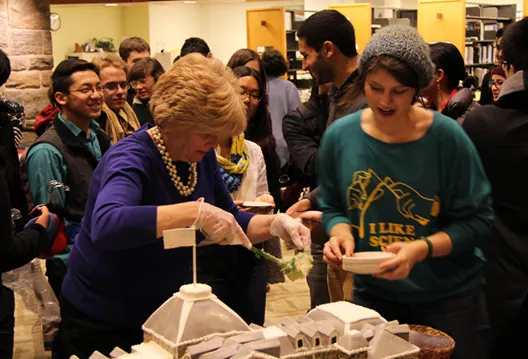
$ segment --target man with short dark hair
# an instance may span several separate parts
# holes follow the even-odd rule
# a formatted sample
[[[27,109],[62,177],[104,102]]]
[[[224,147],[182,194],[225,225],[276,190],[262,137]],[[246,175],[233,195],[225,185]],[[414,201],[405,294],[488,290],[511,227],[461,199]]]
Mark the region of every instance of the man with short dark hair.
[[[328,125],[337,119],[354,112],[365,107],[366,103],[361,93],[354,93],[354,83],[358,78],[357,68],[358,64],[358,55],[356,47],[354,27],[344,15],[335,10],[322,10],[312,15],[303,22],[297,34],[299,41],[299,48],[303,58],[303,70],[310,71],[318,84],[334,83],[328,94],[330,101]],[[346,97],[345,101],[341,100]]]
[[[150,45],[143,39],[139,37],[130,37],[122,41],[119,47],[119,54],[122,59],[126,64],[127,72],[131,70],[135,63],[144,58],[149,58],[151,55]],[[135,95],[134,89],[129,88],[126,100],[131,106]]]
[[[186,39],[181,49],[180,53],[180,57],[186,56],[187,54],[194,53],[199,53],[206,57],[211,58],[212,54],[210,49],[206,41],[198,37],[191,37]]]
[[[503,65],[507,78],[502,87],[498,101],[493,105],[482,106],[469,113],[464,122],[463,127],[476,146],[492,188],[493,204],[495,215],[494,229],[486,254],[488,258],[486,278],[487,282],[486,288],[490,321],[492,327],[494,343],[491,358],[516,357],[526,349],[521,333],[525,333],[528,326],[528,300],[528,231],[526,225],[528,221],[528,166],[528,42],[526,38],[528,31],[528,16],[523,19],[507,27],[502,41]]]
[[[35,204],[48,203],[53,200],[57,206],[63,208],[66,214],[65,219],[66,231],[70,240],[74,239],[80,228],[92,175],[97,164],[110,145],[110,141],[94,119],[99,118],[103,102],[103,91],[96,66],[83,60],[73,59],[62,61],[56,68],[52,75],[51,82],[50,99],[60,110],[51,127],[46,130],[28,150],[26,164],[30,193]],[[66,269],[66,255],[59,258],[55,257],[47,261],[47,273],[49,282],[58,297]],[[49,198],[48,185],[53,179],[69,187],[69,192],[59,188],[54,190],[54,198]]]
[[[323,85],[331,81],[332,85],[328,93],[329,105],[327,127],[336,120],[366,107],[366,101],[361,89],[355,84],[359,79],[358,68],[358,54],[356,46],[354,27],[344,15],[335,10],[323,10],[314,14],[305,20],[297,33],[300,51],[303,56],[303,70],[309,70],[318,85]],[[328,274],[331,301],[352,300],[352,279],[349,272],[340,271],[329,269]],[[288,214],[318,209],[317,198],[319,189],[315,189],[298,202],[288,209]],[[319,142],[307,132],[303,139],[302,134],[297,134],[296,138],[288,143],[289,148],[298,145],[304,146],[319,146]],[[312,217],[306,218],[315,221],[320,220],[321,213],[311,212]]]

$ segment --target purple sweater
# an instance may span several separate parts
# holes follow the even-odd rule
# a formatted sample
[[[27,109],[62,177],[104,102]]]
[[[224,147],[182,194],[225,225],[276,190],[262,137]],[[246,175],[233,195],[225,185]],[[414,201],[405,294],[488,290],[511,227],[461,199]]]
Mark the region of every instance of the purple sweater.
[[[80,311],[93,318],[119,326],[138,329],[155,310],[184,284],[191,281],[192,255],[191,248],[164,250],[162,239],[156,239],[157,206],[196,200],[203,196],[207,202],[232,213],[245,232],[252,215],[248,213],[239,212],[232,200],[221,176],[214,151],[210,151],[197,166],[198,182],[194,192],[189,198],[182,197],[172,184],[157,148],[146,131],[147,126],[143,126],[140,130],[111,147],[99,163],[93,175],[81,229],[69,258],[69,269],[62,288],[62,295]],[[176,163],[180,176],[187,179],[188,164]],[[196,240],[202,240],[203,236],[199,232]]]

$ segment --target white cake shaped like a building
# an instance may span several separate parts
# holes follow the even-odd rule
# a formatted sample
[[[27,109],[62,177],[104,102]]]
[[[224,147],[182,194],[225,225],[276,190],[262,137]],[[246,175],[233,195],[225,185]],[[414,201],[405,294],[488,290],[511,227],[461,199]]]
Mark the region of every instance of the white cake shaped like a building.
[[[418,359],[419,348],[409,342],[410,327],[395,322],[388,322],[373,310],[346,302],[337,302],[319,306],[300,318],[283,320],[278,324],[264,328],[254,325],[248,326],[237,314],[218,299],[212,292],[210,287],[204,284],[192,284],[184,286],[151,315],[143,326],[144,342],[132,347],[132,353],[126,353],[118,347],[110,354],[110,358],[129,359],[306,359]],[[104,359],[109,358],[95,351],[91,359]]]
[[[145,343],[152,341],[169,352],[176,358],[183,356],[183,349],[190,345],[205,341],[215,335],[230,336],[249,331],[249,326],[242,320],[240,316],[222,302],[213,294],[210,286],[203,284],[189,284],[181,287],[179,292],[175,294],[157,309],[148,319],[143,326]]]

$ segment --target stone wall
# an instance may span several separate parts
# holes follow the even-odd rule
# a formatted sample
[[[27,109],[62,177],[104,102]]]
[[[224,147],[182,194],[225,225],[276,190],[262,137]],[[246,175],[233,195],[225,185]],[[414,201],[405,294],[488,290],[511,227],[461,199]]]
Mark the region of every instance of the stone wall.
[[[34,119],[41,109],[49,103],[47,96],[53,65],[52,47],[50,25],[50,8],[48,0],[0,0],[0,32],[4,35],[0,36],[0,47],[10,58],[12,70],[10,78],[0,91],[2,97],[19,101],[25,107],[26,119],[25,127],[33,128]]]

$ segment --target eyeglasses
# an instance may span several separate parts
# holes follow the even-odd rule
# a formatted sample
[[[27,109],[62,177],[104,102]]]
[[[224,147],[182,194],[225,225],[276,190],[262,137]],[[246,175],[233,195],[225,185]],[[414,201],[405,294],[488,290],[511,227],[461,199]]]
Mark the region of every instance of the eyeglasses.
[[[117,91],[118,88],[120,88],[125,91],[128,90],[129,86],[128,82],[124,81],[125,82],[110,82],[102,86],[107,90],[110,91]]]
[[[496,88],[501,88],[503,84],[504,81],[493,81],[492,79],[489,83],[490,88],[494,86],[498,87]]]
[[[129,86],[130,85],[133,89],[136,89],[138,85],[141,85],[146,86],[147,84],[147,79],[145,78],[142,79],[130,82]]]
[[[84,88],[77,90],[71,90],[66,93],[80,93],[85,96],[90,95],[90,96],[95,94],[97,91],[100,95],[101,94],[104,92],[104,87],[100,85],[93,88]]]
[[[263,97],[254,93],[242,92],[240,94],[242,100],[244,100],[248,97],[249,97],[251,101],[256,102],[260,102],[262,98]]]

